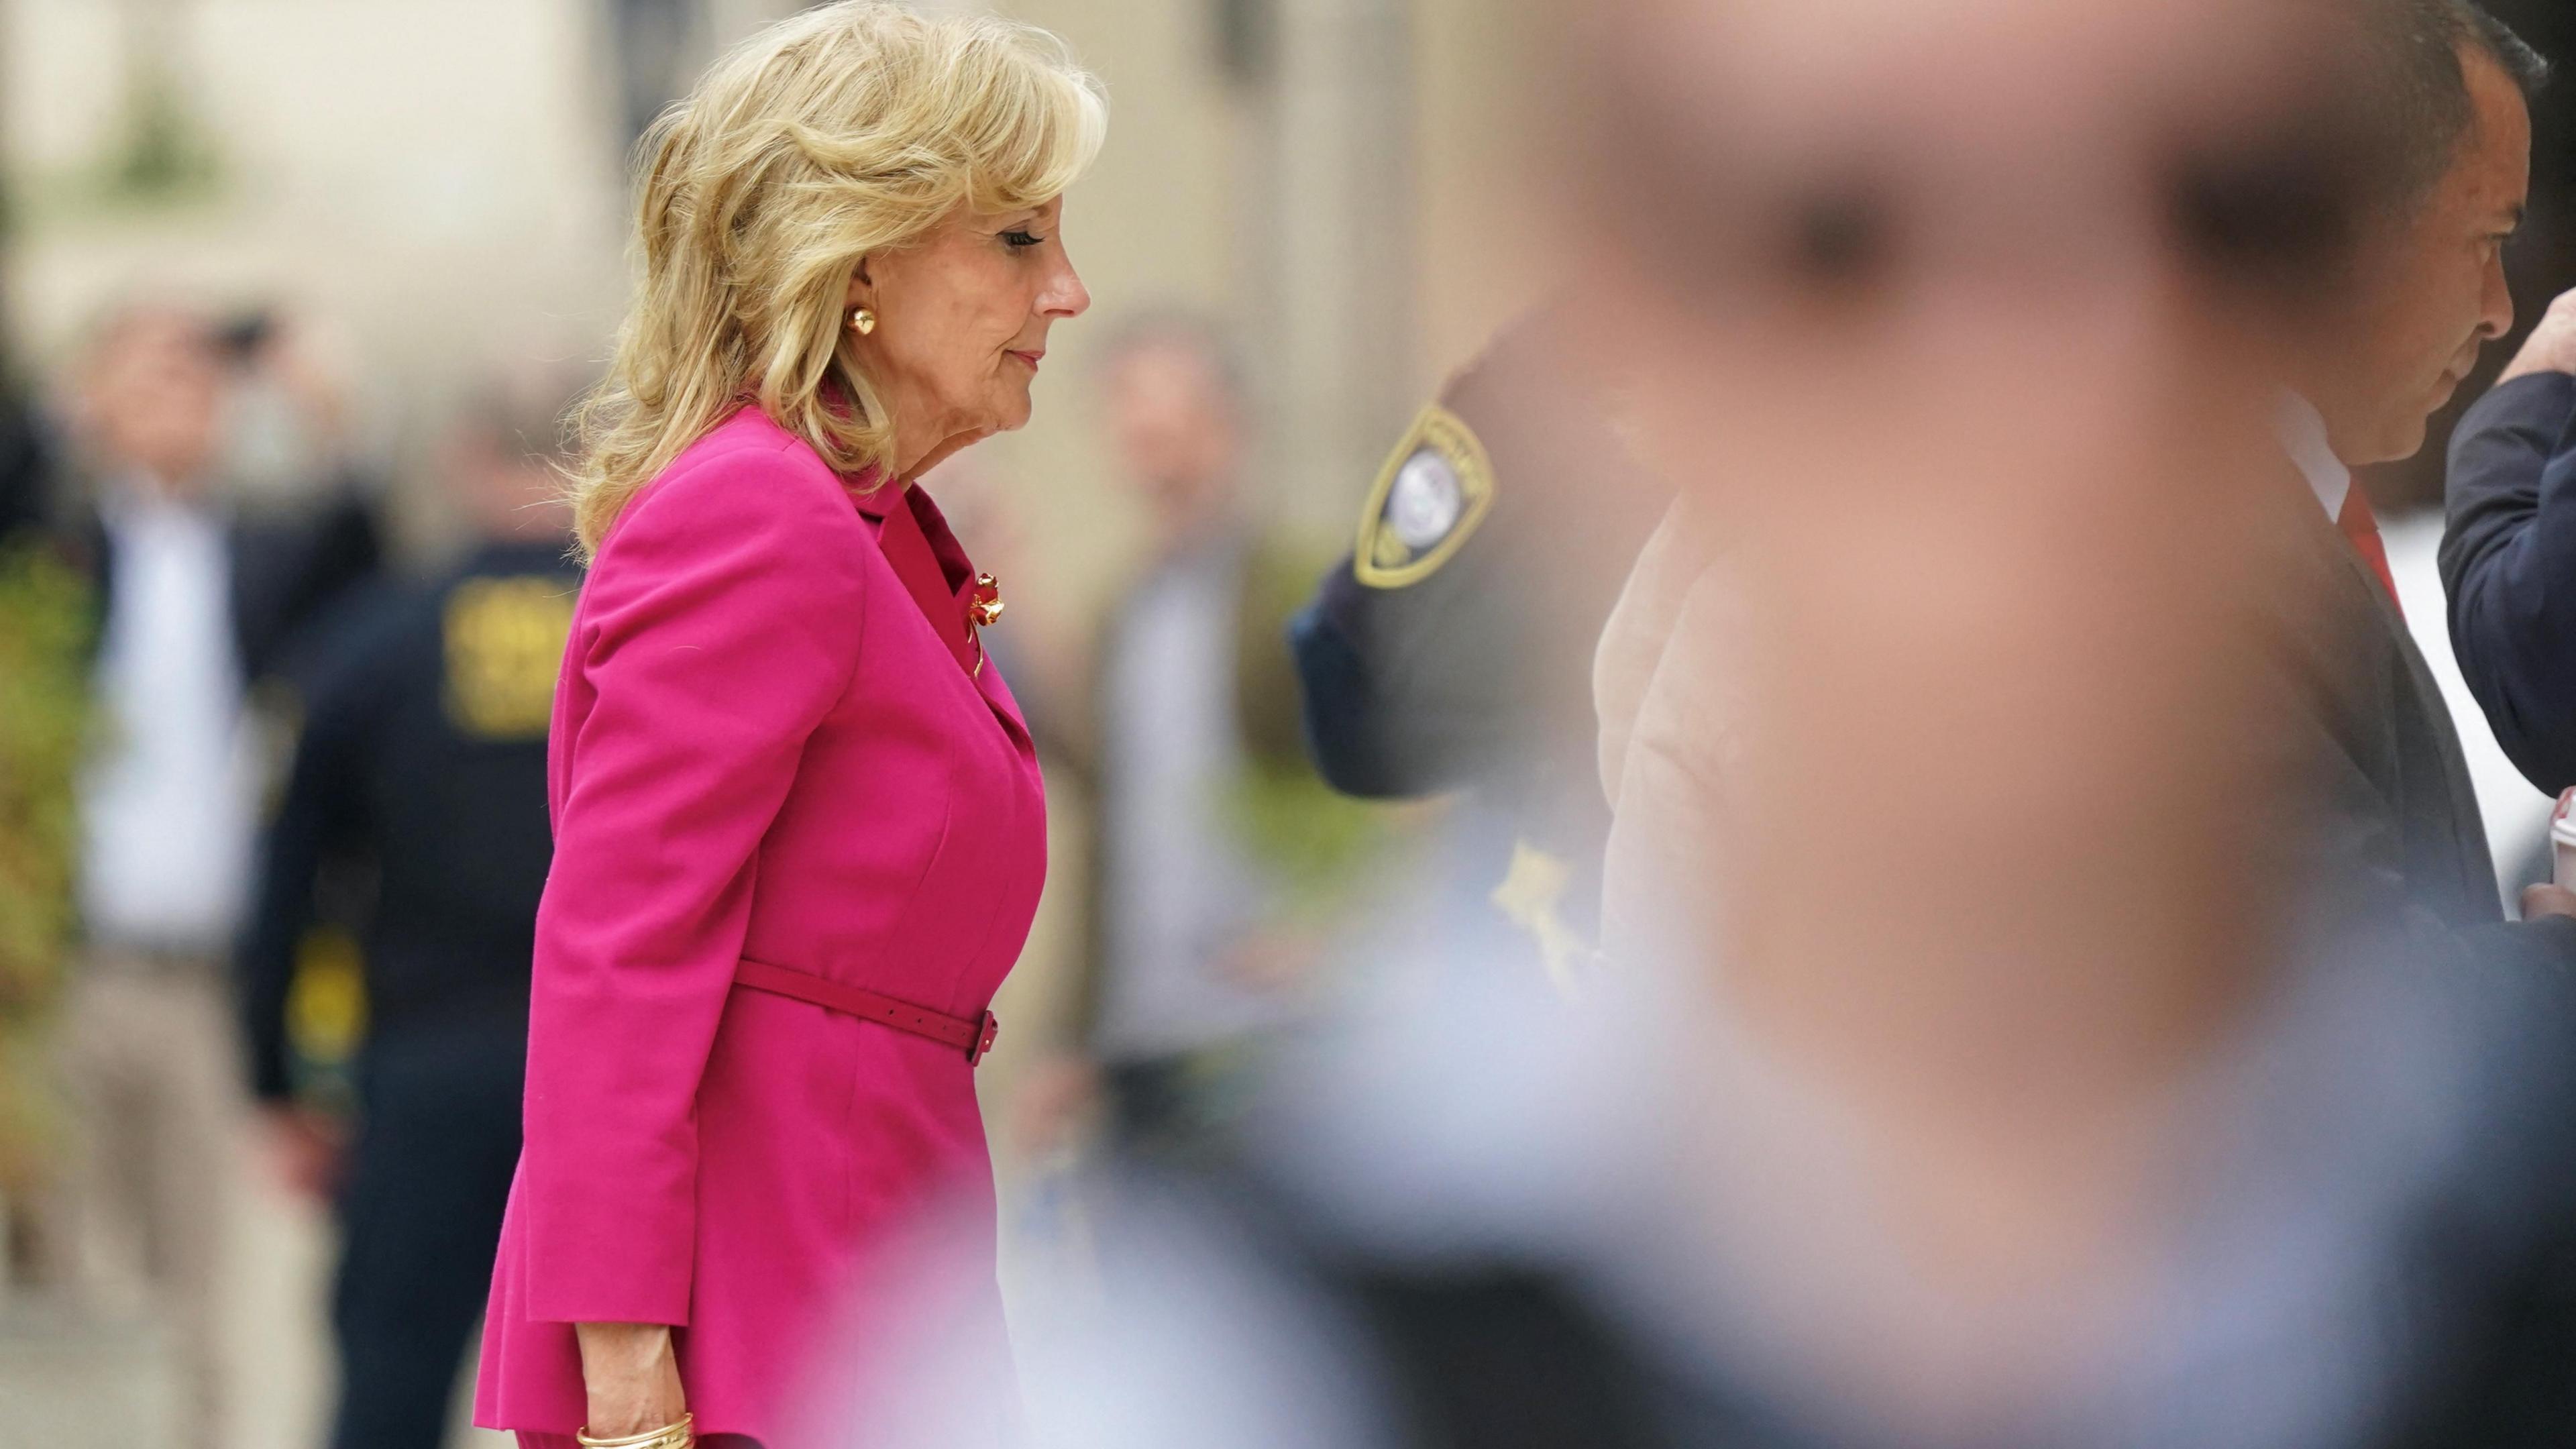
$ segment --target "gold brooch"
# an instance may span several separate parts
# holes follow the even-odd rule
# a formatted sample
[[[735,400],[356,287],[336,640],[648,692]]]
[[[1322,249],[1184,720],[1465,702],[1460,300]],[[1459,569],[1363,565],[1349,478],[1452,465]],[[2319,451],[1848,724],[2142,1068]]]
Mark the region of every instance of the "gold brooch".
[[[997,623],[1004,613],[1005,605],[1000,594],[996,577],[988,572],[978,573],[974,582],[968,616],[977,627],[989,627]]]

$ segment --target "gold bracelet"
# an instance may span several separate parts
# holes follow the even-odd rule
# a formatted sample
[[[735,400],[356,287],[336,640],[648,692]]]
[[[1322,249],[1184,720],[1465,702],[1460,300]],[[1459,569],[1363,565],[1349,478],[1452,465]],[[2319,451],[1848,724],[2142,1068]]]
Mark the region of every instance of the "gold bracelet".
[[[681,1419],[672,1424],[645,1433],[615,1438],[596,1438],[589,1435],[586,1429],[575,1435],[576,1443],[584,1449],[690,1449],[694,1442],[693,1427],[694,1413],[685,1413]]]

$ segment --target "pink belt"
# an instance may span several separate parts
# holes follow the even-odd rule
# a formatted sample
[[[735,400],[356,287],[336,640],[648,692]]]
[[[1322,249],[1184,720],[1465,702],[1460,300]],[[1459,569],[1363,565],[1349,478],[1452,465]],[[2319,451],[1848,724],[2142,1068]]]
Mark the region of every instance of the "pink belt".
[[[745,958],[738,962],[735,980],[738,985],[807,1002],[840,1013],[884,1024],[964,1051],[970,1065],[979,1064],[997,1037],[998,1022],[989,1009],[972,1018],[951,1016],[869,990],[825,979],[820,976]]]

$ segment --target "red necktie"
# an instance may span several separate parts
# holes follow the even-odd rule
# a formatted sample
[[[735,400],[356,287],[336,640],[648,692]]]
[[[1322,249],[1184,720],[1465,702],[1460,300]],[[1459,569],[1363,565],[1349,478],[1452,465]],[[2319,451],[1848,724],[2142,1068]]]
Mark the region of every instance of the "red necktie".
[[[2404,613],[2373,510],[2357,479],[2348,488],[2336,521],[2358,555],[2378,579],[2402,618]]]

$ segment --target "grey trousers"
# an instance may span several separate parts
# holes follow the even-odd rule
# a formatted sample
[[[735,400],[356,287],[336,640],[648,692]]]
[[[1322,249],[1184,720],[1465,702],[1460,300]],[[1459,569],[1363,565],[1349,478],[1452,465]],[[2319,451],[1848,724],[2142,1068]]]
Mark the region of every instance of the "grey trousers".
[[[176,1357],[184,1425],[175,1443],[208,1449],[221,1438],[220,1354],[216,1295],[246,1111],[237,1037],[219,962],[133,958],[99,951],[76,963],[61,1022],[61,1077],[70,1118],[63,1224],[75,1283],[95,1296],[138,1277],[168,1331]]]

